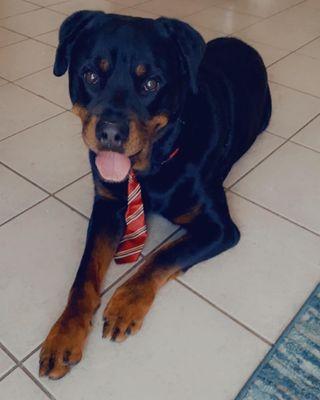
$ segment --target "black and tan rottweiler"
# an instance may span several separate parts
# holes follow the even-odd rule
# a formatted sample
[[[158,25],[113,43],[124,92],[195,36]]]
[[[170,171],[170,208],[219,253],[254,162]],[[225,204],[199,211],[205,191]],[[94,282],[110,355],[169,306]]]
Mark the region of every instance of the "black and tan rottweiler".
[[[261,132],[267,127],[271,113],[271,101],[265,66],[259,54],[251,47],[236,38],[219,38],[206,44],[198,32],[185,23],[174,19],[160,18],[156,20],[115,15],[92,11],[80,11],[67,18],[60,28],[59,41],[54,67],[54,74],[59,77],[69,70],[69,88],[74,111],[82,120],[84,141],[88,147],[95,190],[94,202],[87,235],[85,250],[64,311],[52,328],[42,347],[40,358],[40,374],[55,379],[62,377],[81,359],[84,345],[92,324],[92,318],[100,303],[100,290],[105,274],[125,231],[126,223],[125,216],[128,198],[128,172],[133,170],[141,188],[145,213],[154,212],[183,227],[186,233],[147,257],[133,276],[115,291],[104,312],[103,336],[119,342],[138,331],[160,288],[168,281],[198,263],[224,251],[239,243],[240,233],[229,214],[223,183],[232,166],[250,147]]]

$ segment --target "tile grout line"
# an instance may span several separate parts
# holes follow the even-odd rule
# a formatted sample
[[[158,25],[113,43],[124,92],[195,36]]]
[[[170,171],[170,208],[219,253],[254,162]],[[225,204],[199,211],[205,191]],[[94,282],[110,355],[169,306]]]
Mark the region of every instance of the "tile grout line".
[[[151,14],[152,17],[149,17],[155,20],[156,19],[160,17],[160,15],[152,12],[153,11],[148,11],[140,9],[139,6],[143,5],[150,2],[150,0],[146,0],[148,1],[145,1],[136,5],[125,7],[125,8],[118,11],[122,11],[128,9],[128,8],[131,9],[136,10],[134,11],[144,12],[148,14]],[[131,15],[129,14],[121,14],[124,15]]]
[[[2,381],[16,369],[18,368],[19,360],[8,350],[6,346],[5,347],[1,341],[0,343],[0,350],[2,350],[15,364],[7,371],[2,375],[0,377],[0,382]]]
[[[138,8],[140,7],[140,6],[151,2],[151,0],[146,0],[148,1],[144,1],[141,3],[130,6],[127,6],[123,8],[122,7],[120,11],[128,8],[132,8],[138,11],[140,11],[152,14],[153,15],[158,18],[163,16],[165,17],[167,16],[156,14],[155,14],[151,11]],[[190,14],[187,14],[181,17],[167,17],[170,18],[177,18],[183,21],[184,18],[187,18],[195,14],[202,12],[211,8],[216,7],[212,5],[208,6],[205,6],[197,11]],[[118,4],[120,3],[115,3]]]
[[[299,134],[301,131],[302,130],[298,130],[294,135],[294,136],[289,139],[289,142],[294,144],[300,146],[317,153],[320,153],[320,150],[318,150],[312,147],[310,147],[304,144],[297,142],[294,141],[295,136]],[[287,138],[280,136],[280,135],[267,130],[265,132],[275,137],[285,140]],[[306,128],[309,124],[310,123],[311,123],[316,119],[320,117],[318,116],[317,116],[311,120],[305,125],[304,125],[302,129]]]
[[[52,11],[56,13],[65,17],[66,18],[76,12],[80,10],[69,12],[67,12],[56,10],[49,7],[55,6],[62,5],[72,0],[67,0],[62,3],[58,3],[50,5],[48,5],[45,7],[44,8],[49,11]],[[119,12],[124,9],[128,8],[130,7],[125,6],[122,4],[116,3],[111,0],[107,0],[111,5],[114,5],[120,8],[115,12],[116,14],[119,10]],[[110,13],[102,10],[99,10],[106,13]],[[99,11],[98,9],[97,11]]]
[[[27,11],[19,13],[12,15],[7,16],[2,18],[0,18],[0,27],[6,28],[1,25],[3,21],[7,21],[5,20],[16,17],[21,16],[37,11],[45,8],[44,6],[40,6],[33,3],[31,4],[38,7],[37,8]],[[30,4],[32,3],[27,3]]]
[[[288,142],[282,138],[284,141],[283,143],[279,144],[276,148],[272,150],[272,152],[267,155],[256,164],[250,169],[238,178],[236,181],[226,188],[228,190],[232,189],[236,184],[248,175],[256,168],[261,164],[270,156]],[[281,138],[278,136],[277,136],[277,137]],[[262,134],[263,136],[263,133]]]
[[[40,43],[51,47],[56,50],[58,46],[56,46],[44,41],[45,40],[41,40],[40,36],[47,34],[45,33],[46,34],[42,34],[35,37],[32,39]],[[46,33],[50,33],[57,31],[55,30],[51,31]]]
[[[283,10],[276,12],[273,14],[267,17],[258,17],[251,14],[246,14],[228,9],[220,7],[215,5],[214,7],[225,10],[226,10],[244,15],[249,16],[253,16],[260,19],[249,25],[233,32],[229,33],[223,33],[224,35],[228,37],[236,35],[247,29],[248,29],[257,24],[267,20],[283,12],[287,11],[292,8],[299,5],[303,4],[306,0],[302,0],[301,2],[287,8]],[[187,16],[190,17],[194,15],[198,13],[195,13]],[[208,29],[208,28],[202,25],[198,25],[204,28]],[[267,45],[265,43],[257,42],[263,44]],[[214,8],[213,7],[209,7],[212,8]]]
[[[47,32],[42,33],[31,38],[29,38],[40,43],[46,45],[55,49],[56,50],[57,48],[58,47],[47,42],[42,41],[39,37],[43,35],[49,34],[50,33],[57,32],[57,36],[59,32],[59,28],[57,28],[52,30],[51,30]]]
[[[50,30],[46,32],[38,33],[37,34],[33,36],[29,36],[28,34],[19,32],[11,28],[4,26],[1,25],[1,21],[3,20],[0,20],[0,28],[4,29],[11,32],[12,33],[19,34],[17,35],[24,36],[26,39],[33,40],[39,41],[34,38],[38,38],[36,37],[59,30],[59,27]],[[19,42],[17,42],[15,43],[13,43],[2,47],[14,46],[13,45],[15,44]],[[44,43],[51,47],[53,47],[53,46],[46,43]]]
[[[4,138],[0,139],[0,144],[6,140],[11,138],[24,132],[39,125],[52,119],[61,115],[70,110],[60,110],[62,111],[57,114],[53,115],[47,118],[42,121],[36,123],[14,133]],[[1,164],[1,160],[0,162]]]
[[[268,69],[274,65],[288,57],[293,54],[296,53],[305,57],[313,58],[313,59],[315,58],[311,57],[298,53],[299,50],[317,40],[320,38],[320,35],[319,35],[314,38],[306,42],[302,45],[298,47],[294,50],[290,51],[290,53],[289,53],[275,61],[269,65],[268,65],[267,69]],[[285,50],[284,48],[283,50]],[[276,81],[275,83],[277,83]],[[293,89],[292,87],[291,89]],[[316,95],[315,97],[317,97]]]
[[[1,223],[0,224],[0,228],[1,228],[8,223],[9,223],[19,217],[23,214],[29,211],[33,208],[47,200],[52,196],[48,196],[43,199],[37,202],[31,206],[27,208],[10,218]]]
[[[262,341],[266,344],[271,347],[273,347],[273,343],[264,337],[230,314],[212,302],[200,293],[184,282],[179,278],[175,278],[176,281],[181,285],[198,297],[204,301],[219,312],[246,330]]]
[[[147,253],[148,254],[143,254],[144,259],[145,258],[148,256],[153,254],[157,251],[165,244],[170,240],[180,231],[182,231],[183,228],[180,226],[179,225],[176,229],[165,238],[156,246]]]
[[[65,202],[59,198],[55,197],[52,193],[41,200],[37,202],[31,206],[27,208],[0,224],[0,228],[9,223],[15,219],[26,213],[40,204],[51,198],[52,198],[62,204],[68,208],[72,211],[76,213],[83,218],[88,221],[90,219],[86,215],[82,213],[78,210],[69,204]]]
[[[68,188],[72,185],[76,183],[82,179],[86,177],[91,175],[91,169],[90,171],[81,176],[73,181],[69,183],[64,186],[63,186],[56,191],[51,194],[54,196],[55,196],[61,192],[62,191]]]
[[[43,391],[50,400],[56,400],[56,399],[45,387],[27,368],[23,365],[22,364],[18,366],[39,388],[39,389]]]
[[[44,192],[48,195],[51,196],[52,194],[47,190],[36,183],[28,178],[24,176],[19,172],[17,171],[13,168],[7,165],[7,164],[0,160],[0,165],[4,166],[5,167],[11,171],[31,184],[35,186],[39,189]]]
[[[291,140],[290,138],[290,143],[292,143],[299,146],[304,148],[308,150],[310,150],[318,154],[320,154],[320,150],[314,149],[316,148],[308,147],[308,146],[301,143],[296,142],[292,139],[294,139],[294,136]]]
[[[24,36],[28,39],[32,39],[32,37],[28,36],[30,35],[24,34],[23,34],[12,29],[13,28],[6,27],[1,25],[1,21],[2,21],[0,18],[0,28],[5,29],[11,32],[12,33],[18,34]],[[12,45],[16,44],[14,43],[10,44]],[[24,14],[19,14],[22,15]],[[9,16],[8,18],[10,18]]]
[[[34,349],[26,356],[20,361],[1,343],[0,344],[0,349],[4,351],[15,363],[16,364],[12,367],[5,373],[1,376],[0,377],[0,382],[1,382],[6,378],[13,372],[18,369],[22,370],[39,388],[41,391],[45,393],[48,398],[52,400],[56,400],[55,398],[29,370],[23,365],[23,362],[27,360],[30,357],[37,351],[38,351],[41,346],[41,345],[38,346]]]
[[[50,198],[54,199],[78,214],[87,220],[89,220],[89,217],[84,214],[80,211],[69,204],[63,200],[55,196],[55,194],[64,189],[65,187],[60,189],[56,192],[55,193],[51,193],[34,182],[30,180],[2,162],[3,161],[0,161],[0,165],[1,165],[8,169],[13,173],[17,175],[29,183],[35,186],[40,190],[47,194],[47,196],[17,214],[0,224],[0,228],[6,224],[10,222],[16,218],[29,211],[33,208]],[[88,173],[79,178],[65,186],[67,187],[78,181],[84,177],[88,175]]]
[[[267,130],[263,131],[271,135],[281,139],[284,140],[288,139],[287,138],[282,136],[279,135],[281,134],[277,134],[268,130],[268,128],[265,129]],[[262,134],[264,134],[263,132]]]
[[[20,85],[19,84],[18,80],[27,78],[35,74],[43,71],[51,67],[49,66],[29,75],[27,75],[21,78],[17,78],[19,79],[14,81],[8,81],[12,84],[44,100],[64,110],[65,111],[69,111],[71,110],[64,107],[65,106],[60,105],[49,99],[45,97],[44,96],[34,92],[29,89],[24,87]]]
[[[58,12],[49,8],[47,7],[49,6],[43,6],[37,5],[33,3],[28,2],[28,4],[31,4],[38,7],[35,9],[31,10],[21,13],[10,16],[4,17],[5,18],[0,18],[0,27],[3,27],[7,29],[6,27],[1,25],[3,21],[5,21],[11,18],[15,18],[16,17],[25,15],[42,10],[50,11],[56,14],[60,15],[62,14]],[[23,1],[25,0],[21,0]],[[19,33],[18,31],[17,33]]]
[[[271,83],[284,87],[293,91],[295,91],[302,94],[307,95],[311,97],[319,100],[320,99],[320,95],[318,96],[314,94],[309,93],[299,89],[291,87],[283,83],[278,82],[271,79],[268,79],[269,83]],[[320,36],[316,38],[319,39],[320,37]],[[4,77],[3,79],[5,79]]]
[[[38,125],[49,120],[50,119],[62,114],[63,113],[72,109],[70,108],[68,109],[61,105],[39,94],[34,92],[29,89],[19,85],[18,81],[26,78],[43,71],[51,67],[52,66],[49,66],[42,68],[39,70],[26,75],[15,80],[10,80],[1,76],[0,77],[6,81],[5,85],[0,86],[0,88],[4,87],[10,84],[31,94],[57,107],[61,109],[61,112],[58,113],[47,118],[42,121],[38,122],[10,135],[4,138],[0,139],[0,143],[5,140],[22,132],[28,129]]]
[[[19,361],[13,354],[10,350],[8,350],[6,346],[1,342],[0,343],[0,349],[4,351],[8,357],[12,358],[10,359],[13,360],[17,365],[19,362]]]
[[[140,6],[150,2],[152,0],[142,0],[142,1],[138,3],[131,6],[127,6],[124,8],[136,8]],[[143,10],[138,10],[141,11],[145,11]],[[152,15],[152,12],[151,13]]]
[[[216,8],[224,11],[227,12],[238,14],[245,16],[254,17],[258,19],[260,19],[254,23],[261,22],[267,18],[260,15],[251,14],[247,12],[236,10],[235,10],[221,6],[223,5],[212,4],[214,5],[210,6],[210,9]],[[197,12],[192,15],[199,13]],[[204,11],[202,10],[198,12],[200,12]],[[190,17],[189,15],[188,17]]]
[[[19,40],[12,43],[9,43],[0,47],[0,51],[5,48],[10,47],[12,45],[13,45],[24,42],[25,41],[29,40],[29,38],[25,36],[21,39],[19,39]],[[1,29],[5,29],[6,28],[0,27]],[[16,33],[11,31],[10,31],[10,33]]]
[[[299,145],[292,141],[291,139],[311,123],[317,118],[320,116],[320,112],[319,112],[311,119],[306,123],[287,138],[281,138],[285,141],[282,143],[264,158],[261,160],[253,167],[243,175],[227,188],[229,190],[233,189],[236,184],[237,184],[248,175],[256,168],[260,165],[270,157],[281,148],[289,142],[294,144]],[[317,151],[314,152],[318,153]]]
[[[283,10],[276,12],[273,14],[267,17],[260,19],[260,21],[256,21],[256,22],[238,30],[237,30],[232,33],[228,36],[240,33],[245,30],[248,29],[257,24],[270,19],[275,16],[287,11],[293,8],[301,5],[307,1],[308,0],[302,0],[301,2],[291,6]]]
[[[11,84],[16,86],[36,96],[42,98],[40,99],[45,100],[50,103],[66,111],[70,110],[59,104],[54,102],[51,100],[20,85],[18,81],[26,78],[43,71],[52,67],[53,65],[54,64],[50,64],[40,69],[27,74],[12,80],[8,78],[3,75],[0,76],[0,78],[6,81],[6,83],[0,87],[6,86],[7,84]],[[26,42],[27,40],[31,40],[39,43],[44,45],[48,47],[55,48],[55,47],[46,44],[38,40],[30,39],[28,38],[25,40],[20,41],[4,47],[8,47],[21,43]],[[0,48],[0,52],[1,50],[3,48]]]
[[[289,53],[281,57],[267,66],[266,67],[267,70],[271,67],[275,65],[277,63],[283,60],[289,56],[295,53],[299,55],[304,55],[297,52],[299,51],[299,50],[317,40],[320,38],[320,35],[317,35],[317,36],[304,43],[293,50],[275,47],[274,48],[278,50],[287,51],[289,51]],[[272,80],[268,79],[269,81],[270,82],[275,83],[288,88],[292,90],[295,90],[301,93],[307,94],[311,96],[316,98],[320,98],[320,96],[318,96],[302,91]],[[252,41],[258,44],[261,44],[266,46],[273,47],[268,43],[263,42],[261,41],[255,41],[254,39],[247,37],[249,38],[244,38],[240,40],[248,41]],[[235,35],[235,36],[245,30],[251,27],[252,25],[248,26],[250,27],[240,29],[240,30],[236,31],[228,36]],[[304,2],[298,3],[280,12],[286,11],[290,9],[300,5],[306,2],[306,0],[302,1]],[[280,13],[276,13],[271,16],[264,19],[265,20],[266,20]],[[312,58],[314,57],[309,57]]]
[[[262,209],[267,211],[284,220],[291,223],[304,230],[320,238],[320,234],[304,226],[293,220],[289,219],[289,218],[270,209],[250,199],[239,193],[232,190],[227,190],[231,193],[253,204]]]
[[[39,388],[42,392],[43,392],[52,400],[56,400],[55,398],[44,386],[23,364],[23,362],[37,351],[42,346],[40,345],[38,346],[30,353],[26,356],[20,361],[16,358],[12,352],[8,350],[6,346],[4,346],[0,341],[0,349],[11,359],[16,363],[13,367],[0,377],[0,382],[4,380],[6,378],[13,372],[18,369],[22,370]]]
[[[259,18],[260,18],[260,21],[256,21],[256,23],[261,22],[270,18],[278,14],[279,13],[287,11],[292,8],[299,5],[300,5],[307,1],[305,0],[301,0],[301,1],[293,5],[289,6],[285,8],[280,11],[277,11],[272,14],[267,16],[263,16],[254,14],[246,13],[248,12],[239,11],[227,8],[225,8],[220,5],[213,5],[216,7],[224,10],[229,11],[240,14],[254,17]],[[241,28],[241,30],[245,29],[249,28],[248,27],[246,28]],[[251,24],[250,27],[252,26]]]
[[[89,221],[90,219],[91,218],[87,216],[69,204],[67,203],[63,200],[57,197],[53,194],[52,193],[51,197],[61,203],[65,206],[67,207],[72,211],[76,213],[82,217],[85,218],[86,221]]]
[[[111,283],[104,289],[102,291],[100,294],[100,298],[101,298],[114,287],[120,282],[134,270],[140,266],[145,260],[145,256],[141,256],[141,258],[137,260],[137,262],[126,271],[119,277],[114,281]]]
[[[19,35],[24,37],[24,39],[13,43],[8,44],[4,46],[0,47],[0,51],[3,48],[9,47],[27,40],[33,40],[46,45],[50,47],[56,48],[57,47],[53,45],[42,41],[38,39],[39,36],[54,32],[59,30],[59,27],[56,28],[48,31],[47,32],[43,32],[34,36],[30,36],[25,33],[23,33],[16,31],[11,28],[3,26],[0,25],[0,28]],[[1,21],[0,19],[0,23],[1,25]]]
[[[26,361],[39,350],[41,349],[42,343],[41,343],[30,352],[19,361],[22,364]]]
[[[0,383],[6,378],[13,372],[17,369],[19,368],[18,364],[16,364],[14,365],[2,375],[0,377]]]
[[[51,4],[49,5],[51,6],[65,3],[69,1],[70,0],[64,0],[60,1],[59,3],[59,1],[56,3]],[[38,4],[30,0],[23,0],[23,1],[33,5],[36,5],[37,7]],[[48,5],[44,5],[46,6],[39,6],[39,7],[43,8],[47,8],[50,6]]]

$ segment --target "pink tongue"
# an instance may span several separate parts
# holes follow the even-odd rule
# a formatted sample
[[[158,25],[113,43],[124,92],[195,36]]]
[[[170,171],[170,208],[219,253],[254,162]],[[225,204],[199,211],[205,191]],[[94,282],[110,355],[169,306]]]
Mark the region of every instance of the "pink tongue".
[[[131,165],[129,158],[126,155],[115,152],[109,151],[100,151],[96,157],[95,162],[100,174],[104,180],[109,181],[119,182],[125,179],[129,172]]]

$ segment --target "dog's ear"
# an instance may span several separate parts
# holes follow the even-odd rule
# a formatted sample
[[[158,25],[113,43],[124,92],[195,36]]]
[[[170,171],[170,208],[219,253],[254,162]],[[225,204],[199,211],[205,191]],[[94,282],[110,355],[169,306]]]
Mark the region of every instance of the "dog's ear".
[[[97,14],[101,14],[100,12],[83,10],[74,13],[67,18],[62,24],[59,31],[59,44],[56,53],[55,61],[53,71],[55,76],[61,76],[67,71],[70,61],[70,53],[73,45],[76,39],[80,33],[93,19]]]
[[[198,70],[203,57],[206,45],[205,42],[200,34],[188,24],[179,20],[162,17],[156,20],[156,24],[159,26],[161,34],[174,40],[178,47],[179,55],[181,59],[184,71],[188,76],[193,92],[197,92],[197,82]]]

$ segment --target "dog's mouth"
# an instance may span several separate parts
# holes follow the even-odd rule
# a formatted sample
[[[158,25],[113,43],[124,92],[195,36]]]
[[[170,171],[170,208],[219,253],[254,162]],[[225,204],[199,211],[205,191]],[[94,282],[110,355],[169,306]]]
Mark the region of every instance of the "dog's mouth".
[[[102,179],[107,182],[120,182],[124,181],[127,177],[133,164],[138,156],[142,150],[141,150],[132,155],[133,156],[128,156],[125,154],[113,151],[99,151],[96,155],[95,164]]]
[[[82,134],[84,141],[88,148],[96,154],[95,164],[102,180],[109,182],[120,182],[125,180],[128,176],[131,169],[138,173],[142,173],[148,170],[150,163],[150,156],[153,145],[162,128],[167,125],[169,118],[164,112],[154,116],[145,122],[140,121],[135,115],[131,116],[129,127],[129,134],[128,138],[119,149],[115,148],[105,147],[102,142],[97,139],[96,130],[99,120],[99,116],[94,114],[90,114],[87,109],[78,104],[74,104],[72,111],[81,119],[83,127]]]

